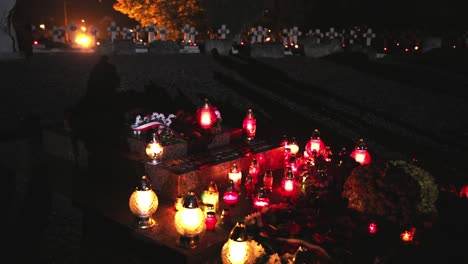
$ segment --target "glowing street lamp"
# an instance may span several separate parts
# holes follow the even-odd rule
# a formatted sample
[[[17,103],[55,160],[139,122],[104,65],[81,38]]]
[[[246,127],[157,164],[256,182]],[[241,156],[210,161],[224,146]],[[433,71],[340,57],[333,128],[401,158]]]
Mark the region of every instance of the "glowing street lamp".
[[[364,139],[360,138],[354,150],[351,152],[350,157],[352,157],[357,162],[363,165],[369,164],[371,161],[371,157],[368,151],[367,150],[367,145],[364,140]]]
[[[149,179],[146,175],[141,177],[135,189],[132,193],[129,199],[129,204],[130,210],[136,217],[136,227],[143,229],[153,227],[156,223],[152,216],[157,209],[159,204],[158,198],[155,192],[153,191],[151,183]]]
[[[246,141],[249,142],[250,142],[255,138],[257,125],[256,124],[256,119],[251,108],[249,108],[247,112],[247,114],[243,121],[243,129],[246,136]]]
[[[215,123],[217,119],[216,113],[214,109],[209,102],[207,98],[206,97],[204,103],[201,107],[197,109],[196,114],[196,118],[197,122],[200,126],[202,128],[206,130],[210,129]]]
[[[147,144],[146,149],[146,155],[151,159],[148,163],[152,165],[157,165],[161,163],[162,159],[163,152],[163,148],[160,142],[156,133],[154,133],[153,132],[151,141]]]
[[[197,197],[193,191],[189,191],[187,195],[184,198],[183,205],[181,209],[176,212],[175,217],[175,226],[177,231],[180,235],[178,242],[178,246],[189,249],[199,248],[200,238],[200,234],[204,232],[206,228],[205,217],[204,213],[199,207]]]

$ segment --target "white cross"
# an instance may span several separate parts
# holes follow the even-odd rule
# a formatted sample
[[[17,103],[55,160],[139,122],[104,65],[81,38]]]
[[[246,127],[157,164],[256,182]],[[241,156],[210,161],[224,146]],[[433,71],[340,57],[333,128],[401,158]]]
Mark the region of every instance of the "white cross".
[[[330,40],[333,39],[338,36],[338,35],[337,31],[336,33],[334,27],[331,27],[329,30],[329,32],[326,32],[326,35]]]
[[[144,30],[140,25],[136,25],[135,32],[136,40],[144,39],[143,38],[142,32],[144,31]]]
[[[370,46],[371,44],[371,40],[376,37],[375,33],[373,33],[371,28],[369,28],[363,35],[363,36],[366,40],[366,46]]]
[[[286,28],[284,30],[283,28],[282,34],[283,44],[286,48],[289,44],[288,41],[289,33],[287,28]]]
[[[185,45],[187,45],[189,43],[190,33],[190,25],[188,24],[186,24],[184,28],[183,28],[181,32],[183,33],[183,37]]]
[[[264,36],[266,36],[266,30],[263,29],[262,26],[258,26],[256,32],[256,42],[262,43],[263,41]]]
[[[111,33],[111,40],[112,42],[116,39],[117,35],[117,34],[120,30],[120,28],[116,26],[116,24],[113,20],[107,30]]]
[[[156,25],[153,24],[155,23],[150,22],[150,23],[145,29],[146,32],[148,32],[148,43],[150,43],[156,40],[155,34],[156,35],[158,29]]]
[[[226,39],[226,35],[230,33],[230,30],[226,28],[226,26],[224,23],[219,30],[218,28],[218,31],[217,31],[220,36],[220,39]]]
[[[132,29],[124,27],[121,33],[123,38],[123,39],[128,40],[133,40],[133,39],[135,35]]]
[[[66,32],[63,26],[57,27],[58,26],[54,26],[52,31],[53,39],[54,42],[58,42],[65,43],[65,32]]]
[[[300,32],[297,26],[293,26],[295,27],[291,28],[288,35],[289,35],[289,39],[290,43],[292,43],[297,44],[298,40],[298,36],[301,36],[302,34],[301,30]]]
[[[254,44],[256,41],[257,32],[256,28],[251,28],[251,44]]]
[[[164,41],[166,37],[167,31],[165,26],[162,26],[162,27],[158,32],[160,36],[160,38],[163,42]]]
[[[311,37],[315,37],[317,42],[316,43],[316,44],[320,44],[322,37],[323,39],[324,34],[322,33],[321,33],[320,29],[315,29],[315,31],[311,32]]]
[[[195,36],[199,34],[198,33],[195,29],[196,28],[192,27],[190,28],[189,37],[189,42],[194,43],[195,43]]]
[[[358,38],[358,37],[357,33],[353,30],[350,30],[349,35],[349,43],[350,45],[354,44],[354,40]]]

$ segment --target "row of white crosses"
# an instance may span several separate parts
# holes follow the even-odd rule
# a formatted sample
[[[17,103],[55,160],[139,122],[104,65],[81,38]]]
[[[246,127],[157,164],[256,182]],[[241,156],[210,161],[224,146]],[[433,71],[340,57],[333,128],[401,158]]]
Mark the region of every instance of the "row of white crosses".
[[[113,20],[110,25],[107,29],[110,34],[112,43],[117,38],[120,33],[122,39],[131,40],[135,38],[138,40],[143,39],[144,32],[148,32],[148,42],[152,42],[157,40],[157,36],[160,36],[160,40],[164,41],[166,39],[167,31],[165,26],[162,26],[160,30],[158,27],[151,22],[148,27],[142,27],[138,25],[136,26],[135,30],[125,27],[121,29],[119,28]]]
[[[352,29],[348,31],[344,30],[340,33],[335,31],[335,27],[330,27],[329,31],[324,33],[321,32],[320,29],[311,30],[310,29],[306,35],[308,37],[313,37],[316,39],[316,43],[319,45],[324,36],[330,40],[339,37],[341,38],[341,42],[343,45],[346,44],[346,39],[350,45],[354,44],[355,40],[359,38],[358,32]],[[376,34],[372,30],[371,28],[368,28],[367,31],[362,34],[362,38],[364,38],[366,46],[371,46],[372,39],[376,38]]]
[[[300,32],[297,26],[292,27],[294,28],[287,29],[283,29],[282,34],[283,40],[283,44],[286,46],[293,43],[296,44],[298,43],[298,37],[303,35],[302,34],[301,30]]]
[[[181,31],[183,34],[184,45],[189,45],[189,43],[195,43],[195,36],[199,34],[198,33],[193,26],[191,26],[188,24],[187,23]]]
[[[262,26],[258,26],[257,28],[251,28],[251,32],[250,32],[252,36],[251,39],[251,44],[257,43],[261,43],[263,42],[265,37],[267,36],[268,30],[267,28],[263,28]]]

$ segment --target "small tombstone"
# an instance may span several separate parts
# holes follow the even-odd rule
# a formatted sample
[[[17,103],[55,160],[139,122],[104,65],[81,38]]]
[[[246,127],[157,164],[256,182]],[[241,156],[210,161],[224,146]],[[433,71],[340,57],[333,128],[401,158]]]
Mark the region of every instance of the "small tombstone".
[[[167,31],[165,26],[162,26],[160,30],[158,30],[158,34],[160,35],[160,39],[163,41],[167,40],[166,39]]]
[[[116,26],[116,24],[113,20],[110,24],[110,25],[107,29],[111,36],[111,42],[115,42],[114,41],[117,37],[117,35],[120,30],[120,28]]]
[[[57,27],[58,26],[54,26],[52,30],[52,36],[53,42],[65,43],[65,32],[66,32],[63,26]]]
[[[151,22],[149,25],[150,26],[145,27],[145,31],[148,32],[148,43],[150,43],[156,40],[156,36],[158,29],[156,25],[153,25],[155,24]]]
[[[182,30],[181,31],[183,34],[183,38],[185,46],[186,45],[188,45],[190,37],[190,29],[191,29],[189,24],[186,24]]]
[[[224,23],[219,30],[218,28],[218,32],[217,30],[220,39],[226,39],[226,37],[230,32],[230,30],[226,28],[226,26]]]
[[[316,38],[316,43],[314,44],[320,44],[321,40],[324,36],[324,35],[321,31],[320,29],[315,29],[314,31],[310,30],[309,33],[310,33],[309,36],[315,38]]]
[[[261,43],[263,42],[264,38],[267,34],[267,29],[264,29],[262,26],[258,26],[256,32],[257,33],[256,36],[256,42]]]
[[[370,28],[368,28],[367,33],[366,31],[363,35],[363,38],[367,39],[366,40],[366,46],[371,46],[371,40],[376,37],[376,34],[372,32],[372,29]]]
[[[195,40],[196,35],[198,35],[198,33],[195,29],[194,27],[190,27],[189,37],[189,41],[190,43],[194,43],[194,44],[196,43]]]
[[[69,41],[73,43],[75,42],[78,31],[78,27],[76,25],[74,21],[71,21],[68,27],[67,26],[67,30],[69,33]]]
[[[136,25],[135,32],[135,37],[137,41],[142,40],[143,38],[143,33],[144,29],[139,25]]]
[[[336,37],[338,37],[338,32],[335,32],[335,31],[334,27],[330,27],[329,31],[328,32],[327,31],[325,35],[331,40],[335,38]]]
[[[257,32],[256,28],[252,27],[254,28],[251,28],[251,33],[250,31],[251,35],[251,44],[254,44],[256,41],[257,36]]]
[[[289,39],[290,43],[298,44],[298,37],[302,35],[302,34],[301,30],[300,32],[297,26],[295,26],[289,30]]]

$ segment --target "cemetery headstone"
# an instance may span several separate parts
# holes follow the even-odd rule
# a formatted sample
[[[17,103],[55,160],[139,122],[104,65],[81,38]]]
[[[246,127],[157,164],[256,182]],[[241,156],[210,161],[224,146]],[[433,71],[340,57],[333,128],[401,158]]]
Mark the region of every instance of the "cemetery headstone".
[[[151,43],[156,40],[156,35],[158,31],[158,29],[156,25],[153,25],[155,24],[151,22],[146,28],[145,26],[145,31],[148,32],[148,43]]]
[[[164,41],[166,40],[167,30],[165,26],[162,26],[160,30],[158,30],[158,34],[160,35],[160,40]]]
[[[60,43],[65,43],[65,32],[66,32],[63,26],[57,27],[59,26],[53,26],[52,33],[52,38],[53,42]]]
[[[114,41],[117,37],[118,34],[120,30],[120,28],[116,26],[116,24],[113,20],[110,24],[110,26],[108,28],[108,32],[110,33],[111,37],[111,42],[115,42]]]
[[[256,32],[256,42],[261,43],[263,42],[265,37],[266,37],[267,33],[267,29],[265,29],[261,26],[258,26]]]
[[[190,26],[189,38],[189,42],[194,44],[196,43],[195,38],[197,34],[198,36],[198,33],[193,26],[191,28]]]
[[[251,38],[251,44],[254,44],[256,41],[257,36],[257,32],[256,28],[253,27],[253,29],[252,27],[250,32]]]
[[[135,36],[135,34],[132,29],[124,27],[122,31],[121,30],[122,37],[123,39],[128,40],[133,40]]]
[[[188,24],[187,23],[181,31],[183,34],[183,40],[185,45],[188,45],[190,37],[190,25]]]
[[[372,32],[372,29],[371,28],[367,28],[369,29],[364,33],[363,34],[363,38],[365,38],[366,42],[366,46],[371,46],[371,43],[372,39],[376,37],[376,34]]]
[[[357,32],[353,30],[350,30],[349,33],[349,41],[348,41],[350,45],[353,45],[355,40],[358,38]]]
[[[74,21],[71,21],[68,27],[67,28],[68,35],[69,37],[68,41],[72,42],[73,43],[75,42],[78,31],[78,28]]]
[[[290,43],[298,44],[298,37],[302,35],[302,34],[301,30],[300,32],[297,26],[295,26],[289,30],[289,35],[288,33]]]
[[[334,27],[330,27],[329,31],[327,33],[326,31],[325,37],[326,35],[329,39],[330,40],[335,39],[333,38],[338,37],[338,32],[335,31]]]
[[[321,39],[325,36],[324,35],[321,31],[320,29],[315,29],[314,31],[310,30],[309,33],[309,37],[314,38],[315,40],[315,44],[319,44],[321,43]]]
[[[282,38],[283,45],[286,47],[290,44],[288,43],[289,39],[289,32],[287,28],[286,28],[284,29],[283,29],[281,34]]]
[[[219,30],[218,28],[218,34],[220,39],[226,39],[227,36],[230,32],[230,30],[226,28],[226,26],[224,23]]]
[[[142,32],[143,34],[144,29],[140,26],[142,25],[136,25],[135,30],[135,35],[136,41],[143,40],[143,37],[144,39]]]

